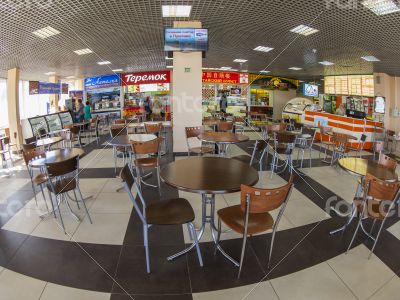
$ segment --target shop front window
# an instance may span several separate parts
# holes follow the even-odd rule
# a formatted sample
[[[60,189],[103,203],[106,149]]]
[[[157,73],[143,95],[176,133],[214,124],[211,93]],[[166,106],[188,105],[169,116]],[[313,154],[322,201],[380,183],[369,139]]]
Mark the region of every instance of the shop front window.
[[[0,111],[0,128],[8,127],[8,111],[7,92],[7,80],[3,78],[0,78],[0,107],[2,108]]]
[[[41,115],[49,114],[50,102],[50,98],[48,94],[40,95],[29,95],[29,81],[21,80],[19,82],[19,98],[20,120],[25,119]]]

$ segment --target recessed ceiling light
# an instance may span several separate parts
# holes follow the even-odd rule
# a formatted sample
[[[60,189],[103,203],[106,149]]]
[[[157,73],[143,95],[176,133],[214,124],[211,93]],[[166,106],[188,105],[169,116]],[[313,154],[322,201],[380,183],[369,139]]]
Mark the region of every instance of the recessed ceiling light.
[[[228,70],[232,68],[233,67],[222,67],[219,69],[224,70]]]
[[[248,72],[248,70],[240,70],[243,72]]]
[[[70,76],[66,77],[66,79],[74,79],[76,77],[74,76]]]
[[[363,59],[370,62],[377,62],[381,60],[379,59],[374,56],[363,56],[365,57],[360,57]]]
[[[299,70],[302,70],[302,68],[296,67],[291,67],[288,69],[297,71]]]
[[[315,29],[305,25],[300,25],[290,30],[292,32],[306,36],[307,36],[314,33],[318,32],[320,30]]]
[[[163,17],[189,17],[190,15],[191,10],[192,6],[190,5],[162,5],[162,13]]]
[[[97,62],[97,64],[102,65],[107,65],[112,63],[109,61],[99,61],[101,62]]]
[[[37,30],[33,32],[32,33],[40,38],[44,39],[55,35],[60,34],[60,31],[59,31],[55,29],[50,26],[47,26],[47,27]]]
[[[173,60],[173,58],[171,57],[166,56],[165,59],[168,60]]]
[[[363,5],[377,15],[384,15],[400,11],[400,8],[395,1],[391,0],[366,0],[362,2]]]
[[[270,71],[266,70],[262,70],[258,72],[262,73],[270,73]]]
[[[48,76],[50,75],[54,75],[57,73],[55,72],[46,72],[48,73],[43,73]]]
[[[111,70],[116,73],[117,72],[123,72],[123,69],[113,69],[115,70]]]
[[[319,64],[327,66],[334,65],[334,63],[327,61],[322,61],[320,62],[319,63]]]
[[[81,55],[93,53],[93,51],[91,49],[87,48],[78,50],[73,51],[78,55]]]
[[[238,69],[228,69],[228,71],[238,71]]]
[[[258,46],[252,50],[264,52],[268,52],[274,49],[274,48],[263,46]]]
[[[232,61],[240,63],[244,63],[248,61],[249,60],[243,59],[235,59]]]
[[[167,66],[165,67],[167,68],[173,68],[173,66],[171,65]]]

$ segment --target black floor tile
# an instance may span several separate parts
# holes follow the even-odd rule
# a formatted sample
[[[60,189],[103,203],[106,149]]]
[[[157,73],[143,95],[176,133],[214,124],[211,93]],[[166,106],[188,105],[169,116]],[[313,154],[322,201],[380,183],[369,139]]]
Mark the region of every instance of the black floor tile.
[[[109,274],[114,275],[116,270],[118,258],[120,253],[121,246],[88,244],[80,243],[84,250],[74,243],[70,242],[33,237],[29,237],[19,249],[7,267],[12,270],[44,281],[49,281],[58,284],[83,289],[94,290],[104,292],[111,292],[113,281],[102,269],[106,270]],[[92,260],[97,260],[98,264]]]
[[[146,263],[144,246],[123,246],[116,277],[116,281],[130,294],[179,294],[190,293],[190,285],[186,257],[184,256],[172,262],[165,259],[169,256],[183,249],[183,247],[175,246],[154,246],[150,247],[150,260],[151,274],[146,273]],[[115,284],[113,288],[113,293],[120,293],[123,291]]]
[[[260,281],[265,275],[250,245],[249,244],[246,250],[241,276],[238,280],[237,275],[239,270],[218,251],[216,255],[214,255],[215,243],[210,242],[206,243],[201,243],[200,247],[202,252],[204,265],[202,268],[199,264],[196,251],[192,251],[188,255],[189,270],[193,293],[224,289],[255,283]],[[235,259],[238,260],[240,256],[242,242],[241,239],[235,239],[233,240],[221,241],[221,245],[225,251]]]
[[[110,300],[191,300],[193,299],[191,294],[186,294],[166,295],[136,295],[116,294],[112,294]]]
[[[18,233],[1,229],[0,230],[0,266],[6,266],[12,258],[18,249],[27,238],[28,236]]]

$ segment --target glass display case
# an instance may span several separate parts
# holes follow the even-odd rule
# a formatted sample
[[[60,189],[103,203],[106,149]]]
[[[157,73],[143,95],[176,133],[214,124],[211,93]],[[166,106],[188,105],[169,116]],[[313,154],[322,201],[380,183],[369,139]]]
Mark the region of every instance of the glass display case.
[[[61,120],[58,114],[53,114],[49,115],[46,115],[45,118],[48,126],[49,132],[58,131],[62,129],[63,128]]]

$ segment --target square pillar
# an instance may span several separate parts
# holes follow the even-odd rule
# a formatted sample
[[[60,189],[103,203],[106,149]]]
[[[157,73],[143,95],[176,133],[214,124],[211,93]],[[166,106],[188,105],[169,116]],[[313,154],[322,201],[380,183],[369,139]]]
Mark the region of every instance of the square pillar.
[[[19,78],[20,74],[19,69],[15,68],[7,71],[7,90],[8,112],[9,125],[10,133],[11,143],[15,143],[19,146],[21,146],[23,142],[21,122],[20,121],[19,98]]]

